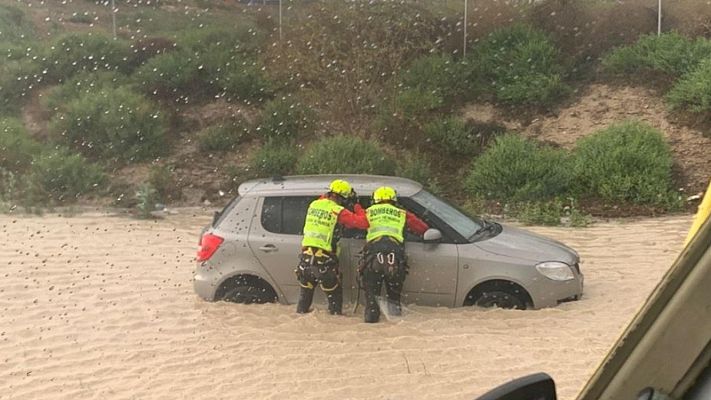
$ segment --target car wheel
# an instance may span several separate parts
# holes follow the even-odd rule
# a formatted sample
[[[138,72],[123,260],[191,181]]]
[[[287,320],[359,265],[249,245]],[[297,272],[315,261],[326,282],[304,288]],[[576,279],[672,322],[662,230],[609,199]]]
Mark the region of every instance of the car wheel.
[[[503,289],[495,289],[488,291],[482,292],[480,296],[475,300],[474,305],[487,308],[493,307],[497,307],[505,309],[518,309],[522,310],[526,309],[526,301],[511,291]]]
[[[247,304],[260,304],[272,302],[276,300],[274,295],[264,288],[245,285],[239,285],[231,288],[226,292],[222,299],[224,301]]]

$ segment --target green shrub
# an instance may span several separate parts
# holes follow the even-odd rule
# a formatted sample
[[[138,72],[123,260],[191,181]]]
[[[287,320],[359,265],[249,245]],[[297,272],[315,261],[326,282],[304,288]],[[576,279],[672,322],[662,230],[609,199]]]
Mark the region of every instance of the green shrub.
[[[251,101],[260,101],[264,98],[271,95],[272,91],[272,84],[267,78],[263,71],[254,63],[249,65],[233,65],[221,74],[221,79],[216,85],[226,96],[228,101],[234,100]]]
[[[518,206],[514,212],[515,217],[525,225],[533,225],[556,226],[560,225],[563,214],[563,208],[562,203],[558,200],[552,200],[554,201],[544,202],[524,203]]]
[[[426,188],[432,192],[436,193],[440,193],[441,189],[431,167],[430,163],[424,158],[415,154],[411,153],[402,155],[399,159],[396,168],[396,176],[408,178],[420,183]]]
[[[475,48],[468,60],[470,65],[483,73],[482,79],[491,84],[491,89],[498,100],[504,103],[515,105],[547,106],[559,101],[570,89],[562,80],[564,69],[560,62],[561,57],[558,50],[546,34],[527,25],[516,24],[512,26],[495,31]]]
[[[182,196],[182,192],[175,179],[173,170],[167,166],[153,166],[150,171],[148,180],[148,184],[156,190],[158,198],[163,202],[179,200]]]
[[[90,163],[83,157],[64,148],[58,148],[44,153],[36,157],[30,170],[28,180],[29,184],[28,197],[33,204],[40,204],[49,205],[59,203],[71,203],[82,195],[96,191],[102,187],[107,179],[99,167]]]
[[[421,120],[430,116],[432,112],[440,108],[444,105],[444,100],[437,90],[433,90],[418,88],[406,88],[395,91],[378,109],[377,115],[374,123],[376,131],[386,132],[385,139],[391,143],[401,143],[407,138],[412,135],[416,135],[421,130],[420,125]]]
[[[417,88],[412,89],[406,89],[402,90],[395,96],[394,101],[393,113],[398,114],[405,118],[417,118],[421,114],[436,110],[444,105],[444,100],[440,94],[436,91]]]
[[[85,12],[81,14],[77,13],[73,13],[68,19],[69,22],[83,24],[90,24],[94,22],[94,17],[93,17],[86,12]]]
[[[453,60],[451,56],[436,54],[421,57],[415,60],[403,74],[401,79],[405,87],[419,89],[435,93],[439,97],[441,97],[443,102],[449,104],[453,101],[459,98],[472,98],[476,91],[476,79],[472,79],[472,69],[466,64]]]
[[[280,176],[288,175],[293,172],[297,162],[298,156],[298,148],[289,142],[282,143],[272,140],[263,145],[254,155],[249,165],[256,175],[262,177],[279,175]]]
[[[176,38],[177,50],[157,55],[149,60],[137,71],[136,80],[147,93],[154,93],[166,96],[177,94],[201,97],[225,96],[230,100],[255,101],[270,95],[271,85],[256,58],[254,43],[257,30],[241,26],[234,29],[218,28],[211,27],[207,28],[189,29]]]
[[[395,164],[391,158],[382,151],[378,143],[373,141],[366,141],[357,137],[341,136],[336,136],[321,139],[313,143],[299,159],[296,170],[300,174],[345,174],[349,173],[364,174],[394,175],[395,170]]]
[[[10,171],[0,167],[0,213],[7,213],[14,209],[15,203],[20,198],[20,188],[24,185],[19,178],[18,175]]]
[[[162,116],[154,104],[125,87],[103,89],[97,92],[84,93],[79,97],[68,102],[65,111],[58,112],[49,124],[50,132],[93,159],[108,157],[114,159],[125,161],[142,160],[162,154],[165,149],[165,124]]]
[[[262,113],[261,123],[257,129],[263,136],[269,139],[290,139],[298,137],[305,133],[308,133],[314,127],[314,112],[306,105],[289,98],[282,97],[267,102]]]
[[[472,194],[504,202],[537,202],[565,194],[568,190],[572,178],[569,158],[565,151],[541,145],[514,134],[508,134],[496,138],[494,142],[474,163],[465,184],[468,191]]]
[[[225,24],[208,26],[189,29],[181,29],[176,41],[181,47],[199,51],[207,46],[216,46],[235,51],[244,53],[254,51],[259,49],[261,44],[266,39],[265,35],[252,24],[241,20],[240,23],[232,25]]]
[[[447,154],[458,155],[465,155],[475,153],[478,149],[477,143],[474,139],[473,133],[466,125],[464,121],[456,117],[451,116],[438,119],[426,125],[424,129],[427,139],[440,148]]]
[[[675,196],[671,191],[671,171],[673,160],[669,147],[659,131],[643,123],[632,121],[613,125],[580,140],[575,150],[574,174],[577,191],[582,195],[597,196],[608,201],[627,201],[635,203],[668,206]]]
[[[700,66],[693,71],[683,76],[669,92],[665,98],[674,110],[687,111],[698,114],[711,112],[711,57],[701,62]]]
[[[144,183],[137,189],[135,196],[136,202],[136,207],[138,210],[138,217],[144,219],[152,218],[152,212],[156,210],[156,204],[159,199],[157,190],[148,183]]]
[[[40,144],[32,139],[27,133],[22,123],[19,119],[11,118],[0,119],[0,168],[15,173],[26,170],[31,164],[34,156],[38,154],[41,148]]]
[[[250,130],[246,122],[241,120],[235,120],[233,121],[226,121],[219,124],[208,127],[199,132],[197,138],[198,144],[201,150],[207,152],[214,152],[234,150],[238,144],[242,143],[249,134]]]
[[[200,76],[201,72],[198,61],[194,55],[183,50],[160,54],[150,59],[137,70],[132,77],[145,93],[154,93],[163,96],[167,96],[175,94],[176,92],[193,94],[200,93],[204,90]]]
[[[31,59],[21,59],[0,63],[0,114],[13,114],[18,113],[22,103],[29,97],[31,90],[44,80],[39,65]]]
[[[128,77],[120,73],[113,71],[94,71],[92,72],[84,71],[78,73],[74,76],[63,83],[51,89],[47,95],[43,97],[42,103],[47,110],[57,111],[64,108],[67,103],[84,95],[91,93],[98,93],[106,89],[110,90],[116,87],[123,86],[128,83]]]
[[[554,226],[563,225],[573,227],[586,227],[592,223],[592,219],[589,214],[584,214],[576,205],[576,201],[572,198],[568,198],[568,203],[565,203],[559,199],[555,199],[545,202],[528,202],[514,205],[512,211],[513,216],[526,225],[539,225]]]
[[[9,42],[14,43],[23,42],[34,37],[35,33],[33,25],[30,19],[26,17],[23,11],[17,7],[6,5],[0,5],[0,42]]]
[[[711,41],[703,38],[692,40],[676,32],[659,35],[654,34],[644,35],[633,45],[617,48],[603,58],[602,65],[606,71],[617,74],[635,75],[643,71],[661,72],[673,78],[677,78],[695,69],[701,61],[711,55]]]
[[[103,70],[127,72],[130,66],[129,59],[133,56],[129,44],[120,40],[114,40],[110,37],[94,33],[75,33],[63,36],[55,40],[48,49],[44,66],[50,79],[57,80],[64,80],[81,71],[96,71]]]

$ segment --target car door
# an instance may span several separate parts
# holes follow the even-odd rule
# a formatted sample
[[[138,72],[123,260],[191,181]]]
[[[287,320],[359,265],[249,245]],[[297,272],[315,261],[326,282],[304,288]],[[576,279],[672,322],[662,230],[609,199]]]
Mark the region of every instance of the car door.
[[[458,267],[458,256],[457,245],[446,237],[446,232],[443,232],[443,240],[438,243],[424,243],[421,238],[406,231],[406,241],[405,248],[408,259],[409,271],[404,284],[402,300],[404,304],[414,303],[419,305],[436,306],[453,306],[456,294]],[[351,260],[352,265],[356,266],[360,261],[361,251],[365,243],[365,231],[348,229],[343,232],[342,246],[350,248]],[[425,210],[408,207],[412,202],[405,198],[400,200],[402,206],[421,217]],[[357,292],[357,277],[355,273],[351,279],[347,281],[353,289],[353,298]],[[423,218],[431,228],[439,228],[438,222],[426,216]],[[360,203],[365,207],[370,206],[368,198],[361,198]]]
[[[274,196],[261,198],[255,216],[258,220],[252,222],[249,237],[249,245],[253,253],[279,287],[289,303],[295,303],[298,299],[299,286],[294,271],[298,263],[303,235],[303,227],[309,204],[317,198],[313,196]],[[349,248],[344,248],[341,255],[341,270],[350,277]],[[323,297],[321,291],[317,289],[316,300],[320,302]],[[349,294],[344,293],[346,300]]]
[[[407,198],[401,198],[400,202],[402,206],[426,222],[431,229],[438,229],[442,234],[442,239],[436,243],[427,243],[420,237],[407,231],[405,235],[405,248],[408,259],[409,271],[404,287],[404,295],[405,301],[429,306],[444,306],[453,307],[456,296],[459,262],[458,246],[449,235],[446,227],[441,226],[441,222],[429,215],[429,211],[418,207]]]

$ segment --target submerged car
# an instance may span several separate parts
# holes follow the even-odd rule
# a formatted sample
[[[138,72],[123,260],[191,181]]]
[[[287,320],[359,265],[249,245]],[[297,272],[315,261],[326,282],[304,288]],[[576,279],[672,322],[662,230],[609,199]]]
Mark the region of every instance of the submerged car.
[[[406,234],[406,243],[409,271],[403,290],[403,303],[433,306],[480,306],[524,309],[550,307],[565,301],[579,299],[583,292],[583,275],[580,270],[578,253],[564,244],[526,231],[469,215],[426,190],[418,183],[404,178],[364,175],[316,175],[252,180],[239,185],[238,194],[221,212],[216,212],[211,225],[206,227],[201,235],[193,287],[199,296],[210,301],[222,300],[251,303],[278,301],[284,304],[296,303],[300,290],[294,273],[301,249],[302,229],[309,204],[325,192],[333,179],[344,179],[350,182],[364,208],[370,204],[370,194],[379,186],[392,186],[397,190],[399,204],[425,221],[430,228],[422,237]],[[358,302],[357,267],[365,240],[365,230],[344,229],[341,233],[339,260],[343,275],[344,301]]]

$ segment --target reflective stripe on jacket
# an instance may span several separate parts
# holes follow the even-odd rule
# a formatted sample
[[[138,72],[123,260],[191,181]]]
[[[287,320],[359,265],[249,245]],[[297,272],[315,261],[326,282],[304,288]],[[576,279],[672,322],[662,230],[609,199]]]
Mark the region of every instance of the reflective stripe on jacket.
[[[338,221],[338,215],[344,208],[328,198],[316,199],[311,203],[308,209],[303,231],[304,235],[302,242],[302,247],[312,247],[322,249],[329,252],[333,252],[333,242],[335,229]]]
[[[366,240],[370,242],[384,236],[390,237],[401,243],[404,241],[404,230],[406,223],[406,211],[388,203],[374,204],[365,211],[369,222],[369,228],[367,232]]]

